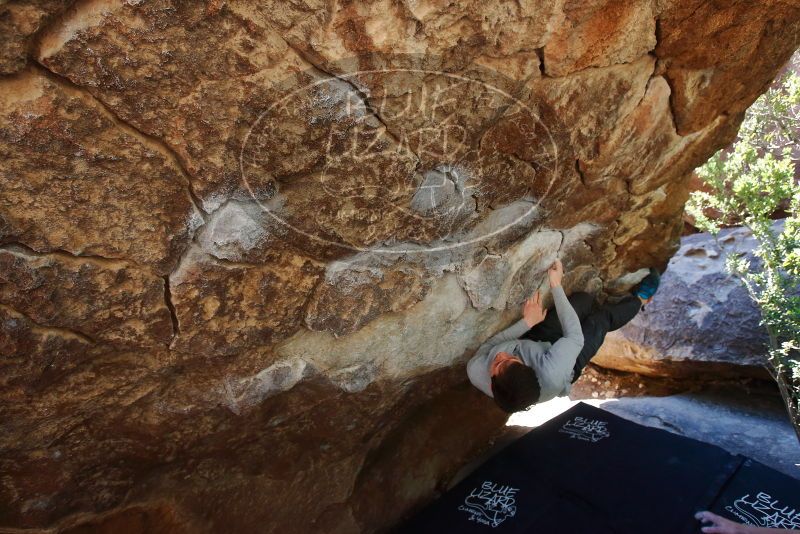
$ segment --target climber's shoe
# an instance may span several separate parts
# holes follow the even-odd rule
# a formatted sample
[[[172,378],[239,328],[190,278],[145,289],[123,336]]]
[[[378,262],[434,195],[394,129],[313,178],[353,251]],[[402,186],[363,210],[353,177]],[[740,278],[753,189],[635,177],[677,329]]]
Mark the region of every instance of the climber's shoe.
[[[641,280],[635,292],[636,295],[646,301],[656,293],[660,283],[660,274],[656,269],[651,267],[648,275]]]

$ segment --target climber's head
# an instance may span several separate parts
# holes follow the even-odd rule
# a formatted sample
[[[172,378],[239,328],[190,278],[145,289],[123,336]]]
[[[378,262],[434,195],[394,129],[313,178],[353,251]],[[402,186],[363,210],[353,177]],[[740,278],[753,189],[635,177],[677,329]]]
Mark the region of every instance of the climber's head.
[[[509,413],[523,410],[537,401],[540,394],[540,388],[538,378],[534,370],[530,367],[525,365],[519,357],[505,352],[499,352],[491,364],[491,386],[494,399],[500,408]]]

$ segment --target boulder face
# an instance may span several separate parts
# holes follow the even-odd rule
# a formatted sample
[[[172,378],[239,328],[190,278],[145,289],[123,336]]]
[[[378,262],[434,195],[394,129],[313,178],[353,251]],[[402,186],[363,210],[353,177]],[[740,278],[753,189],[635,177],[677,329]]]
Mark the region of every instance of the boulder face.
[[[749,377],[770,379],[765,367],[768,344],[767,331],[761,324],[760,312],[740,280],[730,275],[725,268],[725,258],[730,255],[743,257],[752,263],[759,261],[751,254],[758,243],[746,227],[723,229],[716,238],[703,233],[683,237],[678,251],[670,260],[654,300],[628,324],[608,334],[602,348],[591,362],[603,367],[653,376],[664,376],[692,379],[712,379]],[[776,233],[781,231],[782,220],[775,225]]]
[[[49,529],[59,532],[370,532],[388,529],[443,489],[449,476],[488,443],[506,417],[467,383],[463,364],[484,339],[519,316],[522,301],[543,283],[549,262],[564,258],[567,290],[609,291],[632,283],[643,266],[663,267],[677,244],[690,171],[733,139],[745,108],[763,91],[800,42],[800,6],[789,0],[750,2],[685,0],[468,2],[388,2],[108,0],[13,0],[0,6],[0,416],[0,528]]]

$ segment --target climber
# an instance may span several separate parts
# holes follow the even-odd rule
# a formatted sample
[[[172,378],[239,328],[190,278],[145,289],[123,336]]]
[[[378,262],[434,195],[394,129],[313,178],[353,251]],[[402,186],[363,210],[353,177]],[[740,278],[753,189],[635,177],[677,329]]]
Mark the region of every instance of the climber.
[[[547,271],[555,305],[555,313],[550,313],[542,308],[540,291],[536,291],[523,305],[523,318],[483,343],[467,364],[467,374],[472,384],[488,396],[493,397],[500,408],[509,413],[522,410],[533,404],[568,394],[572,384],[577,380],[584,368],[600,348],[607,332],[616,330],[631,320],[645,304],[650,302],[659,285],[660,277],[658,271],[651,268],[649,273],[638,285],[635,292],[615,304],[599,305],[590,294],[579,292],[567,298],[562,287],[563,267],[560,260],[556,260]]]

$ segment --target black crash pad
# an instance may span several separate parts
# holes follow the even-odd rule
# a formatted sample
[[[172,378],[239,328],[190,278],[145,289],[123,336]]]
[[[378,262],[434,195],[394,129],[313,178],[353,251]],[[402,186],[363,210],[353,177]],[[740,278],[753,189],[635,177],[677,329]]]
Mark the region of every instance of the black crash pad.
[[[743,457],[709,444],[631,422],[603,410],[580,403],[520,438],[491,458],[460,483],[400,528],[399,532],[418,533],[598,533],[639,534],[645,532],[671,534],[698,533],[700,524],[692,517],[697,510],[709,509],[731,519],[759,524],[762,517],[752,510],[767,510],[772,521],[782,518],[786,526],[800,521],[800,482]]]
[[[713,504],[709,509],[713,512],[740,522],[756,526],[800,530],[800,482],[751,459],[744,459],[740,467],[727,483]]]

